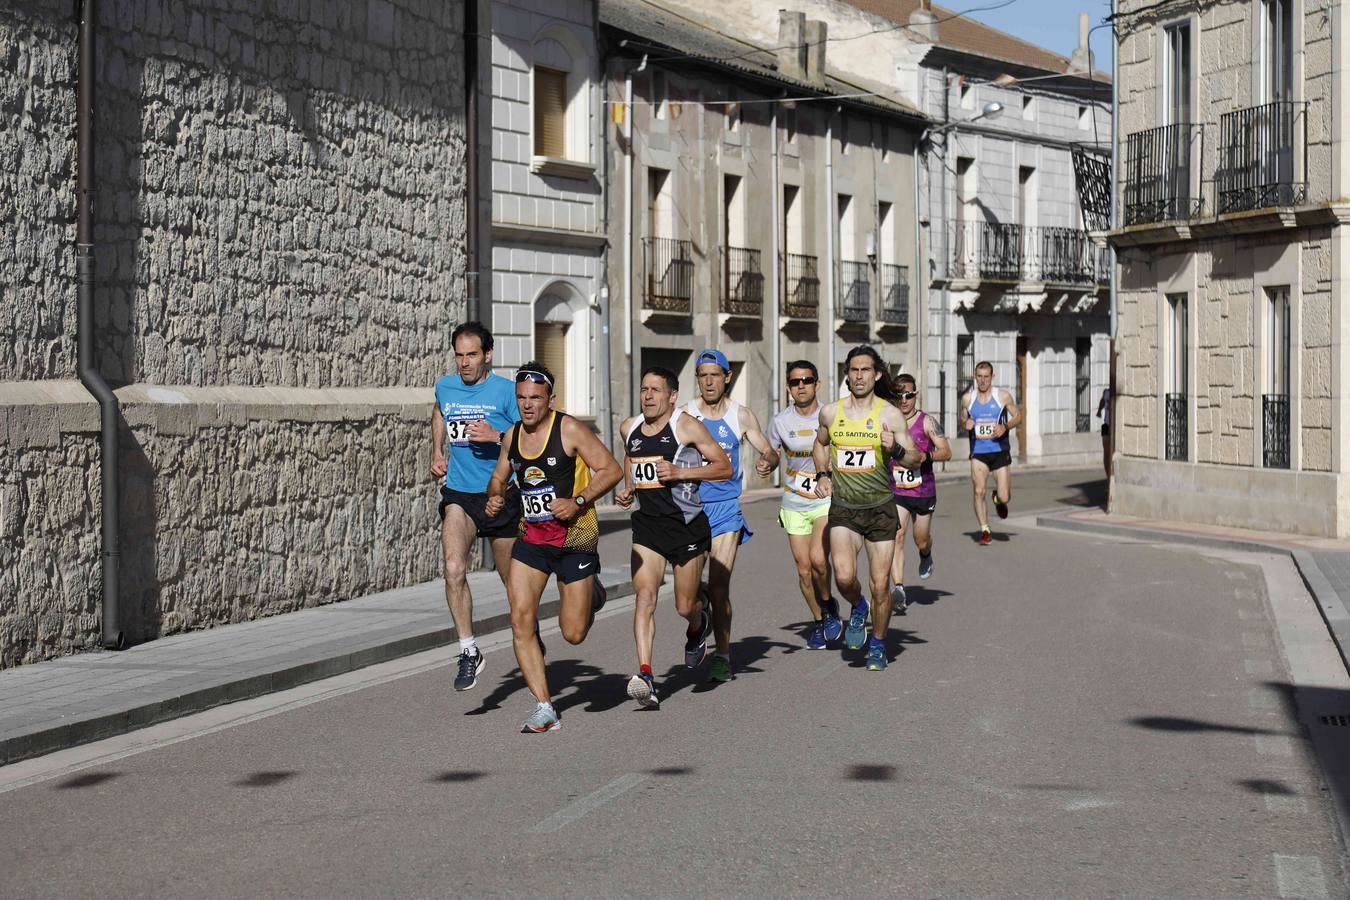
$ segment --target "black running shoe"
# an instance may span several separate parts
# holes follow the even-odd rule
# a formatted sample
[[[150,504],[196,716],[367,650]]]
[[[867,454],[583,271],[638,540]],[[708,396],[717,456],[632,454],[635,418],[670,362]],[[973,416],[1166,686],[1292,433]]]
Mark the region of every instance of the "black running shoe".
[[[477,677],[485,665],[485,656],[475,648],[474,652],[465,651],[460,654],[458,664],[458,673],[453,684],[455,691],[467,691],[476,685]]]
[[[995,492],[993,499],[996,512],[1000,519],[1007,519],[1009,511],[1007,502],[1004,500]]]
[[[692,668],[701,664],[707,656],[707,643],[706,639],[711,628],[710,614],[706,605],[702,613],[701,627],[697,633],[691,636],[687,635],[685,651],[685,665]]]
[[[607,602],[608,596],[607,590],[597,575],[593,581],[592,596],[592,610],[593,614],[597,613],[602,610]]]

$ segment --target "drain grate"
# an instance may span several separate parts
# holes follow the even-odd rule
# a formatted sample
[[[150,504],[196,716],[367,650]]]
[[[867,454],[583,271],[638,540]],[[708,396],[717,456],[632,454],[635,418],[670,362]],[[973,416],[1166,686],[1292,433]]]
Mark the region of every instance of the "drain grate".
[[[1321,724],[1331,726],[1343,726],[1350,727],[1350,715],[1324,715],[1318,717]]]

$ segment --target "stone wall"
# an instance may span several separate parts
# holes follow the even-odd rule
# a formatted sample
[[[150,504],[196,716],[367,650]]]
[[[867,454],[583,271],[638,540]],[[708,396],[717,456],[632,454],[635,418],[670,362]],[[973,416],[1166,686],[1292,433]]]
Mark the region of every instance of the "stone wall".
[[[434,486],[426,469],[432,381],[450,365],[449,332],[465,315],[465,155],[462,3],[439,0],[276,0],[263,11],[237,0],[104,0],[100,3],[96,132],[97,362],[125,405],[121,460],[123,629],[135,640],[337,600],[438,576]],[[97,407],[74,379],[73,171],[75,4],[40,1],[0,9],[0,284],[19,286],[0,318],[0,542],[0,667],[90,647],[97,642],[99,582]]]

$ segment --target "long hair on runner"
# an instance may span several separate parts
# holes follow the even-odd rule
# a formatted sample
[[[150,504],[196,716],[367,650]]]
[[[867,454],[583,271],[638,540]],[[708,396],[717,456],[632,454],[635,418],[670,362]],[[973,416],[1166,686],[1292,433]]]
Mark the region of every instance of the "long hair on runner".
[[[850,350],[846,357],[845,364],[846,369],[853,358],[862,355],[870,356],[875,370],[879,375],[875,390],[876,395],[893,404],[897,404],[899,400],[899,391],[893,381],[888,368],[876,350],[871,345],[859,345]]]

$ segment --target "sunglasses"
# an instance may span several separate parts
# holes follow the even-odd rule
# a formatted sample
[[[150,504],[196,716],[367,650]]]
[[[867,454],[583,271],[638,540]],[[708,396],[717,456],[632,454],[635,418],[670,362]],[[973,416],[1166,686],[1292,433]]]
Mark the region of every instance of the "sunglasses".
[[[789,387],[796,387],[804,385],[813,385],[817,383],[817,378],[807,376],[809,377],[797,378],[791,378],[786,381]]]
[[[910,400],[915,399],[918,395],[918,391],[909,391],[905,392],[900,392],[898,395],[901,400]]]
[[[515,383],[530,382],[547,386],[552,391],[554,384],[552,379],[543,373],[534,370],[522,369],[515,374]]]

